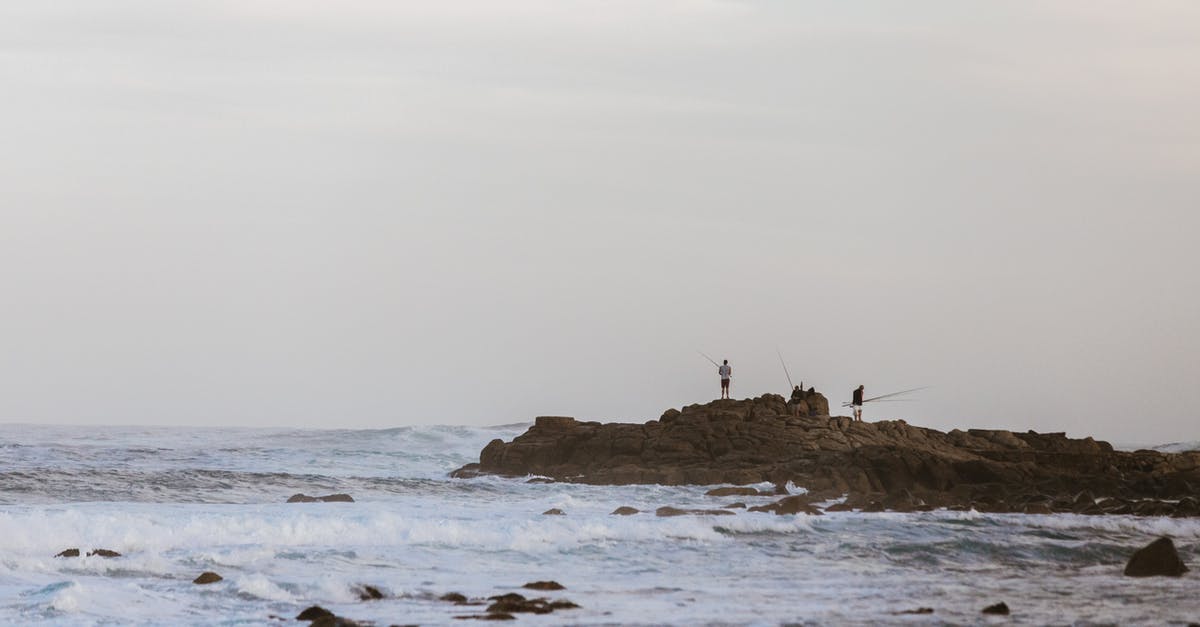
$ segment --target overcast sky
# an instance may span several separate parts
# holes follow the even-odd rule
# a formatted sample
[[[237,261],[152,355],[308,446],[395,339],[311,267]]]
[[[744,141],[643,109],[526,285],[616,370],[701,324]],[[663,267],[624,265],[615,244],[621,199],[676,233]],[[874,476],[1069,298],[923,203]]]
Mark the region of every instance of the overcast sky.
[[[0,6],[0,418],[15,422],[360,427],[440,423],[500,424],[553,413],[602,420],[640,420],[718,395],[716,371],[696,351],[732,361],[738,398],[788,390],[775,350],[781,350],[793,374],[840,404],[862,382],[869,396],[927,384],[917,401],[868,407],[867,418],[900,417],[931,427],[1034,429],[1142,443],[1200,439],[1200,252],[1200,4],[1193,2],[897,2],[481,0],[477,2],[8,0]]]

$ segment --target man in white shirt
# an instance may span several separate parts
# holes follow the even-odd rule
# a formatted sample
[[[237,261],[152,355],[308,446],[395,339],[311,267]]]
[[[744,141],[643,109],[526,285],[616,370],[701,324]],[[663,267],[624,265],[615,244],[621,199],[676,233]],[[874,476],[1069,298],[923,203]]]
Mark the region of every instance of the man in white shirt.
[[[732,369],[729,365],[727,360],[723,360],[723,365],[718,367],[718,373],[721,378],[721,399],[729,399],[729,388]]]

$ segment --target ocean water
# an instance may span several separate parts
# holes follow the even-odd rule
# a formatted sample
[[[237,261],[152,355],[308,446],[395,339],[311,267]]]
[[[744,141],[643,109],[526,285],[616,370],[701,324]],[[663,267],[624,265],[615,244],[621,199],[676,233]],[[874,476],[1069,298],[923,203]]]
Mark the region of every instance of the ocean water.
[[[448,591],[479,597],[518,591],[525,582],[553,579],[567,586],[565,591],[527,594],[569,599],[583,607],[544,615],[519,615],[516,624],[650,625],[1095,624],[1183,624],[1200,620],[1200,570],[1178,579],[1121,577],[1123,565],[1133,551],[1161,535],[1173,536],[1186,563],[1200,569],[1200,519],[1011,515],[945,512],[779,516],[741,511],[733,516],[655,517],[652,510],[662,505],[714,508],[739,499],[752,505],[772,498],[708,498],[703,487],[613,486],[526,483],[524,479],[448,479],[447,472],[472,460],[490,439],[518,436],[528,424],[487,428],[444,426],[357,430],[0,426],[0,617],[21,625],[286,625],[303,608],[316,603],[348,618],[389,624],[465,625],[452,617],[482,611],[436,600]],[[356,503],[285,504],[297,491],[315,495],[347,491]],[[116,549],[121,558],[54,558],[55,553],[70,547]],[[369,584],[388,594],[385,600],[360,602],[354,587]],[[981,616],[980,609],[1003,600],[1013,611],[1009,617]],[[221,573],[225,581],[201,586],[190,582],[205,569]],[[623,504],[652,512],[624,517],[609,514]],[[921,607],[934,608],[933,614],[900,614]],[[543,516],[542,511],[556,507],[566,516]]]

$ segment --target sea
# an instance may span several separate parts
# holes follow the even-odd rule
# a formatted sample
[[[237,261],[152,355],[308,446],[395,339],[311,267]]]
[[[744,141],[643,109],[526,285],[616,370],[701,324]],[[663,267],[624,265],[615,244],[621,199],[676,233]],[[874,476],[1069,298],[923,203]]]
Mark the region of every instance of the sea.
[[[527,478],[449,479],[449,471],[477,459],[482,446],[494,438],[512,439],[530,425],[516,424],[491,427],[421,426],[376,430],[106,427],[0,425],[0,618],[13,625],[289,625],[303,609],[316,604],[340,616],[377,625],[465,625],[484,609],[438,600],[452,591],[478,599],[512,592],[573,601],[580,608],[516,616],[516,625],[1183,625],[1200,620],[1200,519],[1065,515],[1006,515],[959,512],[782,515],[736,510],[733,516],[656,517],[657,507],[718,508],[737,500],[752,505],[774,500],[766,497],[710,498],[700,486],[602,486],[529,482]],[[1133,551],[1164,535],[1172,538],[1193,571],[1180,578],[1126,578],[1121,571]],[[295,493],[352,495],[354,502],[285,503]],[[523,589],[524,583],[554,580],[566,589],[541,593]],[[191,583],[203,571],[217,572],[224,580],[204,586]],[[984,615],[980,610],[1003,601],[1011,610],[1008,616]],[[363,585],[377,587],[384,599],[360,600]],[[643,510],[629,517],[610,514],[621,505]],[[99,547],[121,553],[121,557],[86,556]],[[67,548],[80,548],[80,558],[54,557]],[[565,515],[543,515],[556,507]]]

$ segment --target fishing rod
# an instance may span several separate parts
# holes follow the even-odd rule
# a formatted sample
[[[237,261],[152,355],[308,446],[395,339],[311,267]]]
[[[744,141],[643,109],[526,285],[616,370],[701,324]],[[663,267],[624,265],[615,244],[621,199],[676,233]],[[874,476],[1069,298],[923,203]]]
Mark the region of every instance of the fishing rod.
[[[697,351],[700,355],[709,361],[715,366],[721,367],[720,366],[720,364],[719,364],[714,360],[706,354],[700,351]]]
[[[783,358],[779,349],[777,347],[777,354],[782,366],[789,385],[789,390],[793,390],[795,387],[790,378],[790,374]]]
[[[878,396],[862,400],[863,404],[870,402],[886,402],[909,401],[912,399],[894,399],[890,398],[893,397],[918,391],[928,389],[929,386],[920,387],[896,392]],[[842,407],[848,407],[852,406],[852,403],[843,403]]]

